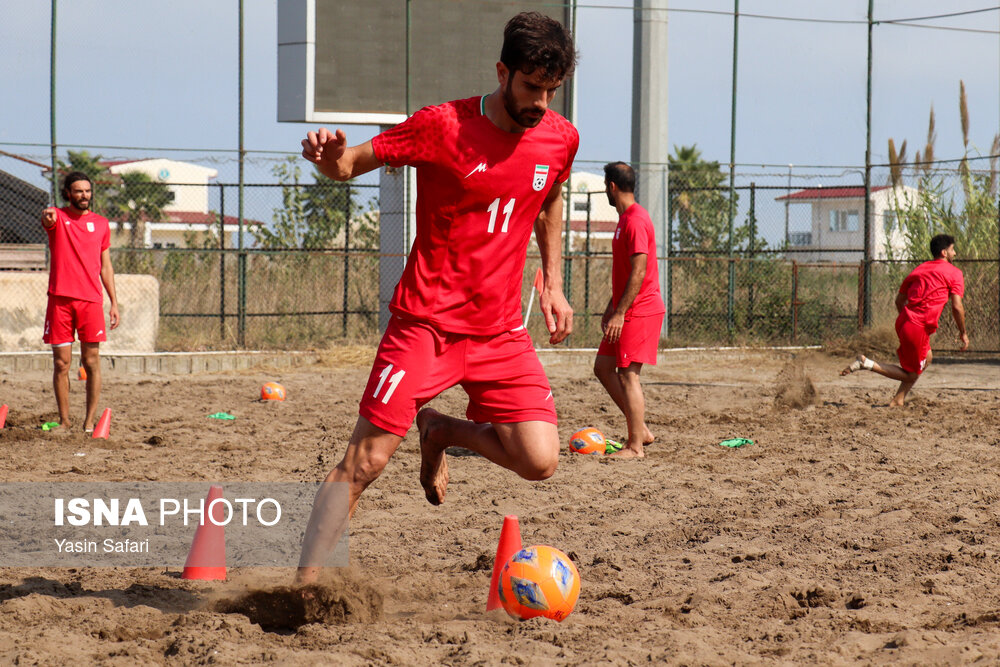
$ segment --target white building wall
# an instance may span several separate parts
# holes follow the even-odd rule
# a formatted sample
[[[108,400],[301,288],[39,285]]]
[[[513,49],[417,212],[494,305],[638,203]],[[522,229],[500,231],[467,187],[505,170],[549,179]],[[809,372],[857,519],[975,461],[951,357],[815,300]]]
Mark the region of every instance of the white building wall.
[[[208,213],[208,181],[217,176],[217,170],[189,163],[160,158],[118,164],[109,168],[111,172],[117,174],[140,172],[147,174],[154,180],[168,184],[175,197],[174,201],[165,207],[165,211],[194,211],[204,213]]]

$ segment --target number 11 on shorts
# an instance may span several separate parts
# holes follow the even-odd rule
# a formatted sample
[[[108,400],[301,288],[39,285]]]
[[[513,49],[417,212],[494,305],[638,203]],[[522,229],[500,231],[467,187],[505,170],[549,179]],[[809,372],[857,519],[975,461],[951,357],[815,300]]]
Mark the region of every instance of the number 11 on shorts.
[[[389,385],[386,392],[381,399],[382,404],[387,404],[399,383],[405,375],[405,370],[401,369],[390,376],[394,365],[390,364],[380,373],[379,382],[373,394],[373,398],[377,399],[387,379],[389,380]]]

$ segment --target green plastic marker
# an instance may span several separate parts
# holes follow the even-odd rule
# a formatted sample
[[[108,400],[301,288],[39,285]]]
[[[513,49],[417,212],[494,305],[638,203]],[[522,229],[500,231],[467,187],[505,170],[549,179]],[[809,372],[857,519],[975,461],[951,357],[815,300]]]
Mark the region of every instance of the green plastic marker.
[[[746,438],[733,438],[731,439],[724,440],[719,443],[720,446],[731,448],[738,448],[743,446],[750,445],[754,444],[754,441]]]
[[[210,418],[222,420],[235,420],[236,418],[235,416],[225,412],[218,412],[207,416]]]
[[[40,428],[44,431],[48,431],[53,430],[61,426],[60,422],[47,422],[42,424]]]

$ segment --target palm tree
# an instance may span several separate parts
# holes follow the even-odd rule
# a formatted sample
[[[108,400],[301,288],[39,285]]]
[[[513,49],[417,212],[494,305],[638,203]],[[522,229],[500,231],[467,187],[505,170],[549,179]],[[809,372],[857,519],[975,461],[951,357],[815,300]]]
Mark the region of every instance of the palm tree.
[[[721,170],[718,162],[704,160],[696,145],[674,147],[674,154],[668,157],[670,185],[668,199],[671,213],[676,219],[675,238],[681,249],[714,250],[719,249],[725,245],[728,223],[729,197],[723,186],[726,176]]]

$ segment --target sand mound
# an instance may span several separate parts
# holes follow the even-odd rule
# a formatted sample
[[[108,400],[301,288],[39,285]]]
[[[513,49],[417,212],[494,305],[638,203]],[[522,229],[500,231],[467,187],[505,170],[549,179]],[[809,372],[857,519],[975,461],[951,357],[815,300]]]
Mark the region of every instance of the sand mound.
[[[775,404],[781,407],[799,409],[805,408],[815,404],[818,394],[816,389],[810,378],[806,375],[804,366],[800,361],[792,360],[785,365],[777,376],[775,387]]]
[[[213,606],[213,611],[242,614],[266,631],[293,631],[304,625],[312,623],[331,624],[360,623],[372,622],[381,616],[383,603],[382,594],[364,584],[339,582],[334,584],[314,584],[302,587],[283,587],[250,590],[234,598],[218,600]]]

